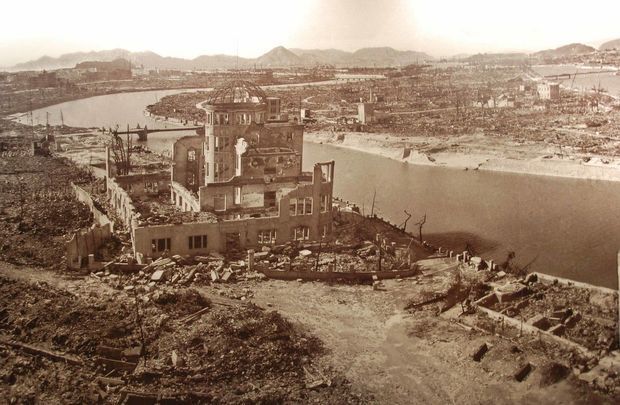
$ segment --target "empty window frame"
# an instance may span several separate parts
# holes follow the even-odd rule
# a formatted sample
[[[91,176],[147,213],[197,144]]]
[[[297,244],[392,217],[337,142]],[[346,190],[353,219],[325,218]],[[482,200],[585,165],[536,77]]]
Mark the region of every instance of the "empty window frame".
[[[313,205],[313,201],[312,197],[306,197],[304,200],[304,215],[311,215],[312,213]]]
[[[196,177],[195,173],[191,172],[188,172],[187,175],[187,183],[189,186],[193,186],[196,185]]]
[[[196,159],[196,150],[192,149],[189,149],[187,155],[187,160],[191,162],[195,161]]]
[[[324,194],[322,195],[321,196],[321,202],[320,211],[322,212],[326,212],[331,208],[329,203],[330,201],[329,195],[325,194]]]
[[[145,192],[150,193],[157,193],[159,192],[158,183],[159,182],[145,182]]]
[[[320,166],[322,174],[322,181],[325,182],[332,182],[332,177],[333,175],[332,170],[333,166],[330,164],[322,164]]]
[[[207,248],[207,235],[195,235],[193,236],[188,236],[188,245],[189,249],[203,249]]]
[[[305,240],[309,240],[310,238],[310,230],[308,226],[298,226],[296,227],[291,229],[291,239],[298,241]]]
[[[152,252],[155,253],[163,252],[167,250],[170,251],[171,245],[171,239],[169,238],[160,238],[156,239],[152,239]]]
[[[257,239],[259,244],[263,245],[274,244],[276,243],[277,234],[275,229],[270,229],[266,230],[259,230],[258,233]]]
[[[235,186],[234,189],[234,204],[240,205],[241,203],[241,187],[239,186]]]
[[[304,215],[308,215],[312,214],[312,209],[313,201],[312,197],[292,198],[291,197],[289,207],[289,216]]]

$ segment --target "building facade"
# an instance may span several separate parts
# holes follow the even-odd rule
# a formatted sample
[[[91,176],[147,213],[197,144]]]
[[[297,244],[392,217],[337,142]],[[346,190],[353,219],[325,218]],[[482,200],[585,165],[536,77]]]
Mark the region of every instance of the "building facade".
[[[547,100],[556,100],[560,98],[560,92],[558,83],[542,83],[537,86],[538,95],[540,99]]]
[[[181,212],[207,212],[215,214],[217,221],[137,227],[133,230],[135,251],[145,256],[158,257],[164,249],[175,254],[197,254],[285,243],[291,240],[305,241],[319,240],[332,232],[332,203],[334,162],[315,164],[312,172],[302,172],[303,152],[303,126],[297,120],[289,121],[287,113],[281,110],[281,99],[273,97],[267,97],[261,89],[246,81],[234,81],[215,91],[210,99],[201,105],[206,114],[205,135],[182,137],[173,144],[170,195],[171,203]]]

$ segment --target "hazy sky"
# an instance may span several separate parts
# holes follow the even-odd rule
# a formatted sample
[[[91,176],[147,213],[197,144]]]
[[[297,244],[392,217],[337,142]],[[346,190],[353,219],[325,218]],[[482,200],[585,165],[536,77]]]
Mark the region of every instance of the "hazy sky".
[[[152,50],[162,55],[192,58],[201,54],[223,53],[255,58],[277,45],[305,48],[335,48],[351,50],[372,46],[391,46],[397,49],[419,50],[437,56],[467,53],[515,50],[537,50],[555,47],[574,42],[583,42],[596,46],[605,39],[620,38],[620,0],[561,1],[551,0],[521,0],[515,1],[489,0],[285,0],[153,1],[110,0],[95,2],[64,0],[42,1],[4,1],[0,21],[0,66],[8,66],[45,55],[56,56],[69,52],[122,48],[134,51]]]

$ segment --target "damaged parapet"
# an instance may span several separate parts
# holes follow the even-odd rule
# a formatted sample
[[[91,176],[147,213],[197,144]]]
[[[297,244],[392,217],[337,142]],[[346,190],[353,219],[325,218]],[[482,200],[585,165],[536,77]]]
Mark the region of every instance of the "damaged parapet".
[[[174,215],[175,219],[162,223],[141,223],[132,230],[134,250],[138,257],[158,257],[167,252],[171,254],[194,255],[243,249],[283,243],[292,240],[304,241],[321,239],[332,232],[332,201],[334,162],[317,163],[311,172],[302,172],[303,150],[303,126],[297,120],[289,121],[286,113],[281,111],[280,99],[266,96],[261,89],[246,81],[235,81],[215,91],[210,99],[200,105],[206,112],[205,135],[182,137],[172,147],[172,168],[169,174],[170,193],[168,202],[180,215]]]

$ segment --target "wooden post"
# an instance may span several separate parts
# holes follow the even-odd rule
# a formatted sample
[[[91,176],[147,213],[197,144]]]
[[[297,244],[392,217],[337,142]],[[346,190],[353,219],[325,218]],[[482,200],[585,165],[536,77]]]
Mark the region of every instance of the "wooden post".
[[[248,271],[253,271],[254,265],[254,250],[250,249],[249,251],[248,249]]]

